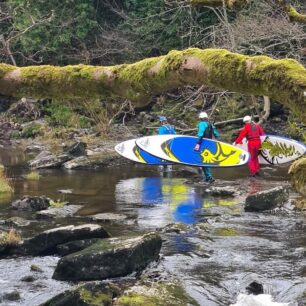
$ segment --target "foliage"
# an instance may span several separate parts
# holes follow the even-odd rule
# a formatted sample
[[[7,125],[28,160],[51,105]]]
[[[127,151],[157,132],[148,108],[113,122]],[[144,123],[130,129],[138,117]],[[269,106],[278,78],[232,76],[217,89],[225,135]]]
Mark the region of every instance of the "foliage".
[[[288,121],[288,125],[287,132],[289,135],[290,136],[295,139],[300,140],[306,143],[306,131],[305,126],[299,125],[296,118],[292,120],[290,120]]]
[[[38,171],[32,171],[26,175],[26,179],[29,180],[38,181],[40,178],[41,177]]]
[[[43,128],[41,124],[35,123],[30,123],[30,124],[23,128],[21,134],[22,137],[27,138],[33,138],[39,135],[42,135],[43,133]]]
[[[21,241],[21,237],[19,233],[14,229],[10,229],[9,232],[1,232],[0,235],[0,246],[16,246]]]
[[[5,173],[5,169],[2,164],[1,166],[0,164],[0,194],[3,194],[12,193],[14,190],[13,186],[12,186],[10,181],[7,177]]]

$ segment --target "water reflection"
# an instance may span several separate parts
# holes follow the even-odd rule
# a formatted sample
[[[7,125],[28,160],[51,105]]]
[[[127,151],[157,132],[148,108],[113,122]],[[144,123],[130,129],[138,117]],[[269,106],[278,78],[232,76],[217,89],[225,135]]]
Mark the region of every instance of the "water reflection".
[[[132,202],[135,207],[140,207],[138,211],[138,221],[145,219],[149,222],[153,220],[159,223],[155,224],[161,226],[173,221],[188,224],[194,224],[199,220],[198,211],[203,208],[204,200],[192,187],[184,185],[184,180],[179,179],[156,177],[147,177],[145,178],[134,178],[120,181],[116,187],[116,200],[119,205],[121,204],[121,209],[126,209],[126,206],[122,208],[123,204],[129,206]]]

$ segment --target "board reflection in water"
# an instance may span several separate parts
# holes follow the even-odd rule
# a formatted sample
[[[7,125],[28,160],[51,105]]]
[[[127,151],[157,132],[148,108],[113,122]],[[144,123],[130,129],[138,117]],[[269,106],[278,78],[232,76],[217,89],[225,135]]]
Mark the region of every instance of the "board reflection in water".
[[[120,181],[116,187],[116,200],[119,210],[129,210],[133,207],[137,212],[138,223],[145,223],[146,227],[150,224],[155,227],[162,226],[172,222],[181,222],[187,224],[192,224],[197,222],[199,218],[198,212],[202,209],[204,200],[192,187],[183,184],[184,180],[183,179],[179,179],[156,177],[149,177],[145,178],[135,178]]]

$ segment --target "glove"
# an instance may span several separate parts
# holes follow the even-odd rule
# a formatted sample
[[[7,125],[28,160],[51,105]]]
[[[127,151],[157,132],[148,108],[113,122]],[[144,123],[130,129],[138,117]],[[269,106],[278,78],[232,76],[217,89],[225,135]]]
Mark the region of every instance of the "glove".
[[[200,147],[200,144],[196,144],[195,148],[194,146],[194,151],[199,151]]]

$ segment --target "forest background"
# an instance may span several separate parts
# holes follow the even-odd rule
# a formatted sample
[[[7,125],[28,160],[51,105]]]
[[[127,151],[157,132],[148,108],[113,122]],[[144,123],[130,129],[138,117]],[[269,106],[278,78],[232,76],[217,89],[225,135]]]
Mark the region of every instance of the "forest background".
[[[187,1],[173,0],[57,0],[51,1],[39,0],[9,0],[0,2],[0,61],[19,66],[51,64],[55,65],[84,64],[104,66],[125,63],[131,63],[145,58],[167,54],[171,49],[182,50],[190,47],[205,48],[221,48],[247,55],[267,55],[277,58],[294,58],[305,66],[306,60],[306,24],[290,22],[287,14],[276,0],[254,0],[239,10],[231,10],[226,7],[191,6]],[[41,136],[52,133],[60,138],[70,135],[67,131],[92,128],[99,135],[110,136],[119,132],[114,130],[114,124],[133,127],[138,126],[136,133],[152,133],[158,123],[156,119],[158,114],[168,115],[181,132],[189,132],[195,127],[198,111],[205,110],[212,114],[212,120],[220,122],[238,118],[248,113],[261,117],[263,110],[263,97],[252,97],[237,93],[212,88],[187,86],[152,98],[145,109],[134,109],[129,100],[116,101],[90,98],[79,102],[54,100],[20,101],[9,99],[2,106],[3,116],[2,121],[9,121],[15,129],[11,134],[12,138]],[[306,142],[305,126],[287,110],[272,101],[268,130],[280,132]],[[225,140],[231,141],[234,136],[233,126],[223,126]],[[306,4],[302,0],[289,2],[299,11],[305,12]],[[23,123],[35,120],[30,126]],[[36,122],[43,117],[45,122]]]

